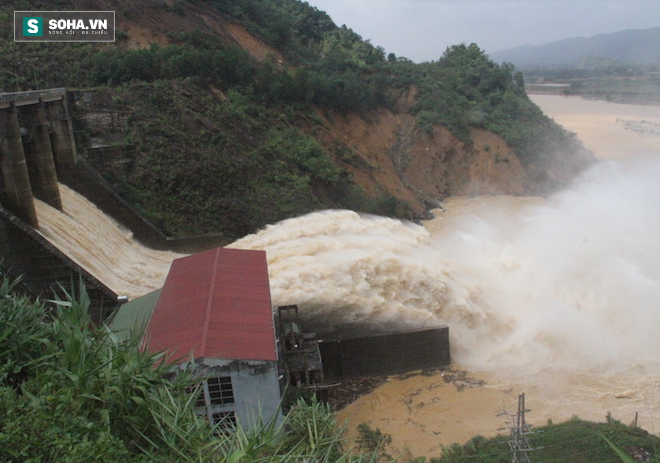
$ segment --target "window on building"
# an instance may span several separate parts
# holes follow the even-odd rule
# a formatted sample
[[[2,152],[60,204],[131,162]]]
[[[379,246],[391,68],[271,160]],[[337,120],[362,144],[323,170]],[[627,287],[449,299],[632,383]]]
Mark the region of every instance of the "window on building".
[[[212,417],[213,419],[213,426],[218,425],[218,430],[223,431],[232,431],[236,429],[237,423],[236,419],[235,412],[231,411],[225,412],[213,413]]]
[[[213,378],[209,378],[207,382],[210,402],[211,405],[218,405],[234,403],[234,397],[231,379],[231,377],[217,377]]]

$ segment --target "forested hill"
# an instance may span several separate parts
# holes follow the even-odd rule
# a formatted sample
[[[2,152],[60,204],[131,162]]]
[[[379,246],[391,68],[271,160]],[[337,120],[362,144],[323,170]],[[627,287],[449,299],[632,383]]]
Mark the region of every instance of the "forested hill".
[[[418,218],[447,195],[489,193],[538,194],[562,185],[592,160],[572,136],[548,119],[525,95],[522,75],[511,66],[494,64],[477,45],[457,45],[438,52],[438,61],[416,64],[366,41],[348,27],[337,27],[326,13],[297,0],[146,0],[98,1],[73,0],[24,0],[0,8],[0,88],[9,91],[54,87],[92,90],[108,109],[126,115],[121,133],[109,133],[84,116],[81,99],[73,107],[79,148],[126,199],[169,235],[221,232],[235,238],[282,219],[325,208],[345,208],[406,218]],[[111,44],[13,43],[13,10],[116,10],[117,42]],[[90,145],[109,139],[122,157],[111,164]]]

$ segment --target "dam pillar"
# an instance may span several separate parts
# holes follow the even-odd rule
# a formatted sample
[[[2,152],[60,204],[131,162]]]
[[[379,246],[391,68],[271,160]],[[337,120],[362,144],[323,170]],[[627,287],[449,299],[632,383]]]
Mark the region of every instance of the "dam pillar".
[[[72,123],[70,118],[65,100],[65,95],[59,99],[45,102],[48,119],[51,125],[51,131],[50,136],[54,159],[57,171],[60,175],[71,170],[76,161],[77,154],[74,140]]]
[[[3,186],[1,198],[2,203],[24,222],[34,228],[38,228],[38,223],[29,174],[22,142],[18,111],[13,102],[0,103],[0,173],[2,174]]]
[[[51,125],[47,119],[43,101],[39,100],[36,104],[27,104],[20,108],[19,115],[27,126],[28,132],[24,139],[24,149],[33,193],[35,197],[62,211],[62,204],[50,136]]]

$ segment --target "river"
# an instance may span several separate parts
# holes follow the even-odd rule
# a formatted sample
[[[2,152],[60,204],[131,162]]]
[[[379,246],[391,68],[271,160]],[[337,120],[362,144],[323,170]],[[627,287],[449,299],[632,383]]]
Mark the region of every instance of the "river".
[[[350,326],[371,325],[386,329],[410,329],[448,324],[450,331],[454,368],[486,384],[463,388],[478,382],[447,383],[441,374],[390,379],[387,383],[339,412],[339,419],[350,421],[350,436],[363,421],[393,437],[391,453],[406,452],[427,457],[441,455],[441,445],[466,441],[476,434],[492,436],[509,425],[508,413],[515,412],[519,392],[527,393],[528,419],[533,425],[579,417],[603,421],[607,413],[628,423],[639,413],[639,424],[652,432],[659,421],[660,345],[660,239],[660,107],[623,105],[556,96],[533,96],[534,101],[552,117],[577,135],[603,161],[580,177],[570,188],[548,199],[506,197],[452,198],[424,226],[344,211],[323,211],[275,224],[233,243],[231,247],[267,250],[273,305],[298,304],[305,318],[328,335]],[[161,286],[174,254],[149,251],[136,245],[127,231],[99,216],[89,216],[83,199],[64,189],[64,214],[39,206],[42,233],[117,292],[135,297]]]
[[[655,330],[660,321],[660,211],[660,162],[653,152],[660,152],[660,134],[653,130],[660,121],[658,107],[631,106],[555,96],[533,97],[546,112],[577,135],[603,161],[578,179],[572,187],[548,199],[507,197],[451,198],[424,227],[378,217],[367,217],[345,211],[327,211],[285,221],[234,243],[241,248],[267,249],[275,304],[298,303],[305,315],[322,333],[338,326],[370,324],[391,330],[449,325],[455,369],[466,370],[469,377],[486,381],[484,386],[462,389],[438,375],[396,378],[339,412],[340,420],[350,419],[351,434],[362,421],[392,436],[394,452],[410,451],[412,455],[439,456],[442,445],[466,441],[476,434],[492,435],[509,425],[509,413],[515,412],[519,393],[526,392],[532,425],[565,420],[573,416],[602,421],[608,414],[630,423],[638,412],[640,425],[652,430],[657,419],[660,339]]]

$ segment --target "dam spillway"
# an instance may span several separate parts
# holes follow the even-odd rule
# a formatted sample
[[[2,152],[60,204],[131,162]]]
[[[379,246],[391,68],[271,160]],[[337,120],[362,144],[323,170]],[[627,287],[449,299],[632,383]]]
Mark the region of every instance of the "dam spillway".
[[[40,203],[65,213],[63,184],[86,197],[96,206],[130,231],[139,243],[158,250],[173,250],[182,253],[194,252],[227,243],[223,236],[213,235],[173,238],[165,235],[114,192],[112,187],[78,151],[75,140],[72,110],[82,117],[92,119],[107,108],[95,108],[93,104],[95,93],[86,91],[70,92],[63,88],[28,92],[0,93],[0,265],[2,272],[12,278],[20,278],[21,285],[31,294],[46,300],[65,296],[64,291],[78,293],[82,282],[91,300],[90,313],[94,319],[102,319],[116,307],[118,295],[135,292],[135,287],[126,289],[121,285],[105,285],[95,266],[79,259],[75,251],[45,238],[40,222]],[[99,258],[106,265],[112,265],[112,260]],[[94,148],[83,146],[83,153]],[[98,222],[92,226],[103,227]]]
[[[82,283],[90,300],[89,312],[93,319],[98,320],[105,318],[116,305],[118,295],[36,231],[5,208],[0,206],[0,256],[2,271],[13,279],[18,279],[22,287],[31,294],[46,300],[54,298],[66,299],[66,293],[80,293]]]
[[[35,201],[40,200],[61,211],[63,206],[58,183],[58,173],[74,165],[76,161],[76,148],[71,120],[67,103],[67,93],[65,89],[48,90],[0,94],[0,256],[3,272],[13,278],[19,280],[22,286],[32,294],[45,299],[66,297],[66,292],[77,294],[84,287],[90,299],[90,316],[100,320],[110,308],[116,304],[117,294],[110,289],[49,242],[37,232],[39,225]]]

